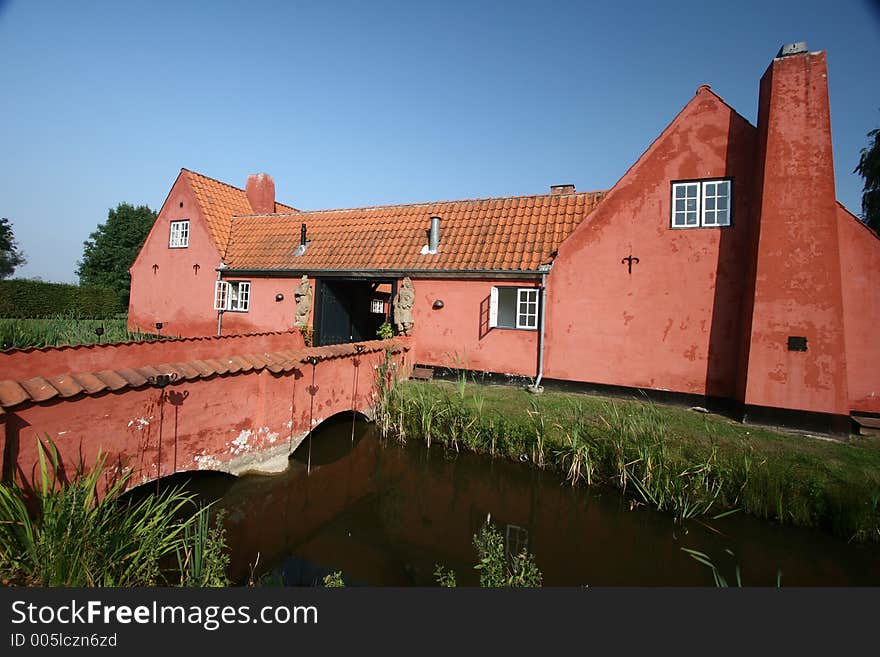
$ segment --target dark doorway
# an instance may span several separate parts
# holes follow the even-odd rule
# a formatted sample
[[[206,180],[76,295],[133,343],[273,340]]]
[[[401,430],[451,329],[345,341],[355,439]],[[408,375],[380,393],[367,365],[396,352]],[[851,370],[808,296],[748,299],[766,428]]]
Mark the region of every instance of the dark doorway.
[[[377,330],[386,320],[390,323],[392,298],[396,290],[396,281],[363,279],[318,279],[316,302],[315,325],[315,345],[319,346],[373,340],[377,339]]]

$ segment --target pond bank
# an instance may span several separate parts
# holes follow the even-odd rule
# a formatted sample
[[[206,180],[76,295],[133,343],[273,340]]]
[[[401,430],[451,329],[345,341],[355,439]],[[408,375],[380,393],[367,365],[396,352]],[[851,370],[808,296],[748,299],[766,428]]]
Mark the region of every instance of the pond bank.
[[[741,424],[718,416],[644,402],[614,400],[574,393],[549,392],[536,396],[512,387],[478,385],[459,382],[397,382],[385,392],[378,419],[384,435],[402,440],[416,439],[519,461],[562,472],[573,485],[605,485],[622,490],[636,503],[647,504],[680,519],[721,514],[734,509],[783,524],[819,528],[847,541],[864,542],[880,541],[880,440],[856,437],[845,443]]]

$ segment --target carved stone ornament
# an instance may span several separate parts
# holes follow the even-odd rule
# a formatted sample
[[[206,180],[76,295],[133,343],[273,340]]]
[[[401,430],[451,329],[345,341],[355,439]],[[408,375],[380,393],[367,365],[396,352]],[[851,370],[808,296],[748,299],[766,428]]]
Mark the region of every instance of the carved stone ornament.
[[[405,277],[401,282],[394,303],[394,320],[398,333],[404,335],[410,335],[414,323],[412,310],[415,300],[415,294],[413,284],[409,277]]]
[[[298,327],[307,326],[309,319],[312,303],[312,290],[307,276],[304,275],[294,293],[296,305],[295,318],[294,326]]]

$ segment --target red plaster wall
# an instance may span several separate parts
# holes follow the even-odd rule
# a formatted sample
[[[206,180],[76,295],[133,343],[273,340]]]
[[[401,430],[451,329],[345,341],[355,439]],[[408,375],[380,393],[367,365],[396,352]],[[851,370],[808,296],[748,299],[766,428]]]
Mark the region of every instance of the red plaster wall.
[[[855,217],[838,205],[838,233],[840,241],[842,290],[845,321],[845,339],[850,410],[880,413],[880,350],[877,343],[877,329],[880,324],[880,237],[874,234]]]
[[[548,297],[545,377],[727,397],[734,396],[739,348],[741,295],[746,284],[743,253],[748,241],[752,210],[751,179],[755,146],[755,129],[705,86],[697,94],[598,206],[561,246],[548,280]],[[670,227],[671,182],[679,180],[733,177],[734,210],[732,227],[676,229]],[[630,255],[640,258],[630,274],[621,259]]]
[[[251,282],[251,298],[248,312],[225,312],[223,316],[222,335],[267,331],[293,330],[296,313],[296,304],[294,293],[302,278],[262,278],[225,275],[223,280],[246,280]],[[314,279],[309,279],[312,290],[312,308],[310,312],[309,326],[313,325],[312,317],[314,312],[315,292],[316,288]],[[281,302],[274,301],[277,293],[283,294],[284,298]],[[215,325],[214,330],[216,334],[216,313],[214,314]]]
[[[539,284],[532,280],[511,281],[495,279],[477,280],[413,279],[416,299],[413,309],[414,362],[428,365],[521,375],[534,377],[537,372],[538,335],[537,331],[495,328],[487,331],[488,316],[484,317],[484,327],[481,332],[481,304],[486,308],[492,286],[510,286],[533,287]],[[432,308],[434,300],[443,300],[444,308],[436,310]]]
[[[752,405],[848,415],[847,364],[843,324],[843,307],[832,150],[825,53],[807,53],[773,60],[762,80],[759,118],[763,179],[759,181],[760,228],[745,403]],[[787,351],[787,336],[806,336],[809,349],[805,352]]]
[[[256,335],[241,335],[216,338],[174,340],[148,343],[134,343],[51,348],[0,352],[0,379],[22,380],[37,376],[47,377],[59,374],[89,372],[157,364],[181,362],[209,358],[221,358],[228,355],[269,352],[304,348],[303,338],[299,331]]]
[[[68,475],[74,473],[79,462],[91,467],[96,461],[99,450],[108,455],[108,464],[132,470],[131,486],[174,473],[198,469],[218,470],[223,462],[300,438],[309,428],[312,367],[306,363],[289,374],[275,375],[266,370],[182,382],[165,387],[164,409],[160,402],[161,390],[149,387],[18,406],[7,410],[4,446],[4,472],[14,471],[19,484],[30,486],[38,469],[36,438],[49,436],[59,448]],[[374,406],[374,367],[385,357],[382,350],[361,355],[321,360],[315,368],[313,426],[341,411],[353,408],[364,411]],[[404,376],[408,362],[403,353],[394,356]],[[354,360],[359,362],[358,386],[354,391]]]
[[[220,256],[209,233],[196,200],[185,178],[182,174],[174,184],[141,251],[130,269],[132,280],[128,324],[131,329],[155,334],[155,322],[162,322],[164,326],[161,331],[162,335],[193,336],[216,335],[216,314],[213,310],[214,285],[217,275],[215,268],[220,264]],[[189,246],[185,248],[169,248],[170,222],[189,218]],[[193,267],[194,263],[200,265],[197,274]],[[159,266],[155,273],[152,267],[155,263]]]

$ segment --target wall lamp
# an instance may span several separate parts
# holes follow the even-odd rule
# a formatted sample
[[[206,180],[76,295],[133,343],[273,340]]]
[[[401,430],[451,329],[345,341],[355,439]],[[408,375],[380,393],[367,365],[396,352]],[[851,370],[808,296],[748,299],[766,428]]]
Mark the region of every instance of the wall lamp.
[[[148,377],[147,380],[152,386],[162,388],[167,387],[171,383],[175,381],[179,376],[175,373],[164,373]]]
[[[275,300],[276,302],[280,302],[283,301],[284,297],[285,296],[281,293],[279,293],[275,295]]]
[[[435,300],[432,306],[433,309],[441,309],[444,307],[444,303],[442,300],[438,299],[436,300]]]

